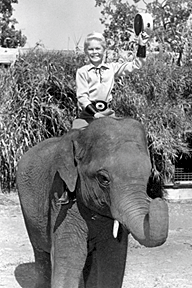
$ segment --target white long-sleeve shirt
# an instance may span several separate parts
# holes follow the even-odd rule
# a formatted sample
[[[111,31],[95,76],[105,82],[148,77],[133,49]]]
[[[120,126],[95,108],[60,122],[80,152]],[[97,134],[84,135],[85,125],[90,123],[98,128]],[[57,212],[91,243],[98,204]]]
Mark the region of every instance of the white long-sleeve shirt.
[[[97,67],[92,64],[85,65],[77,70],[76,77],[76,93],[78,102],[81,109],[83,109],[93,101],[100,100],[110,102],[112,99],[111,91],[112,91],[114,84],[115,78],[120,76],[125,75],[141,68],[145,62],[145,59],[136,57],[133,61],[129,62],[121,63],[116,62],[108,63],[103,63]]]

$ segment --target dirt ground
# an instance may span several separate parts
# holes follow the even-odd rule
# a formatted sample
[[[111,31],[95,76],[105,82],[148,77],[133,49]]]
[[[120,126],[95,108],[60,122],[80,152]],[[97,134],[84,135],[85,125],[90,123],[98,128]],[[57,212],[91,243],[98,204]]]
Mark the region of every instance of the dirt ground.
[[[170,215],[170,227],[168,240],[163,246],[156,248],[146,248],[141,246],[134,240],[130,236],[126,270],[124,279],[123,288],[187,288],[192,287],[192,203],[168,203]],[[35,278],[33,253],[28,238],[21,213],[18,198],[16,192],[9,195],[1,194],[0,195],[0,287],[11,288],[33,288]]]

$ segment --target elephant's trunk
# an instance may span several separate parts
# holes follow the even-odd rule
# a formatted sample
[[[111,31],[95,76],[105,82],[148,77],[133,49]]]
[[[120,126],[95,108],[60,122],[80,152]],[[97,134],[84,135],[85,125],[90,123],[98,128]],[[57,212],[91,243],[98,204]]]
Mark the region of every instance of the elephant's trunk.
[[[160,198],[156,198],[149,203],[146,199],[144,199],[136,205],[132,204],[130,209],[124,209],[123,208],[124,212],[120,211],[121,216],[116,219],[124,224],[136,240],[142,245],[149,247],[154,247],[162,245],[165,242],[168,235],[168,227],[169,223],[168,210],[168,206],[166,202]],[[123,222],[122,220],[123,217]]]
[[[168,235],[168,207],[165,201],[159,198],[156,198],[149,203],[149,208],[148,212],[144,215],[138,215],[134,217],[129,221],[128,228],[132,234],[135,239],[139,241],[139,243],[147,247],[153,247],[162,245],[165,242]]]

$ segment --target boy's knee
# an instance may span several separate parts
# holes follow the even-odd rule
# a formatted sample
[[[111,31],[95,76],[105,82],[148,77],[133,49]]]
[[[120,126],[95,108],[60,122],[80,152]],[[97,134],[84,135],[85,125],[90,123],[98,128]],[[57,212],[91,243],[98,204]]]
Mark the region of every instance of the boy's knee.
[[[88,127],[88,122],[86,120],[78,118],[78,119],[73,120],[72,127],[72,129],[84,129],[87,125]]]

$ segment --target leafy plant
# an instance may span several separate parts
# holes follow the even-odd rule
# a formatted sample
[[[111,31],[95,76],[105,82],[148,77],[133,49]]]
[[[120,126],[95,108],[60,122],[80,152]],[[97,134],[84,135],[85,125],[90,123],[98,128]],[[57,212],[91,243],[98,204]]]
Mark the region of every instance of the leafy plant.
[[[102,6],[104,10],[101,10],[101,15],[102,15],[100,19],[101,23],[105,25],[104,36],[106,37],[108,46],[111,50],[117,51],[120,49],[128,50],[130,45],[129,41],[131,36],[133,32],[133,25],[134,17],[138,11],[135,5],[131,5],[127,2],[123,2],[122,0],[104,1],[96,0],[96,6]]]
[[[132,1],[136,4],[131,5],[127,2],[122,0],[96,0],[96,6],[101,7],[101,15],[100,22],[105,25],[104,33],[109,45],[110,49],[117,51],[120,49],[127,50],[132,50],[131,41],[131,36],[133,33],[133,28],[134,18],[137,13],[142,12],[138,5],[143,2],[145,8],[141,10],[151,14],[153,18],[154,30],[151,36],[156,40],[159,45],[167,46],[170,50],[178,53],[182,53],[183,48],[185,41],[186,24],[192,11],[192,4],[191,0],[165,0],[161,1],[157,0],[151,1],[148,4],[147,1],[137,0]]]
[[[62,135],[70,129],[72,120],[78,115],[75,90],[75,76],[77,68],[85,63],[84,55],[73,53],[30,51],[31,52],[19,58],[14,67],[10,69],[0,69],[0,113],[1,121],[0,134],[1,156],[1,180],[4,188],[12,188],[15,184],[15,173],[18,161],[23,153],[37,143],[47,138]],[[173,174],[173,165],[180,155],[188,155],[190,150],[187,140],[192,136],[192,114],[191,110],[192,98],[192,71],[190,65],[179,67],[170,62],[165,54],[157,55],[150,54],[146,66],[139,71],[130,74],[117,80],[114,89],[113,107],[119,116],[131,116],[145,125],[154,172],[164,178],[171,178]]]
[[[1,13],[0,22],[0,29],[1,33],[0,38],[0,46],[2,47],[11,48],[15,48],[19,46],[23,47],[26,43],[27,37],[22,34],[21,30],[16,30],[14,25],[18,23],[16,19],[12,18],[13,10],[13,4],[17,4],[19,0],[0,0],[0,15]]]
[[[65,55],[61,52],[55,53],[50,52],[46,53],[37,51],[33,51],[20,58],[13,69],[7,71],[6,75],[1,78],[1,86],[4,87],[2,99],[2,125],[0,133],[0,142],[2,154],[1,157],[1,175],[3,186],[7,188],[12,188],[15,184],[15,171],[18,161],[23,153],[37,143],[47,138],[55,136],[59,136],[66,132],[70,129],[72,120],[77,114],[77,109],[75,93],[75,74],[77,67],[83,63],[84,57],[80,55],[72,54]]]
[[[119,114],[133,117],[143,123],[146,130],[154,170],[161,172],[164,178],[171,178],[173,171],[172,166],[177,160],[180,155],[188,155],[190,150],[187,139],[192,136],[192,118],[191,107],[192,103],[191,74],[191,69],[188,67],[179,67],[166,62],[164,59],[151,55],[148,59],[146,67],[136,73],[130,74],[128,77],[120,79],[117,83],[114,93],[117,97],[114,97],[114,108]]]

